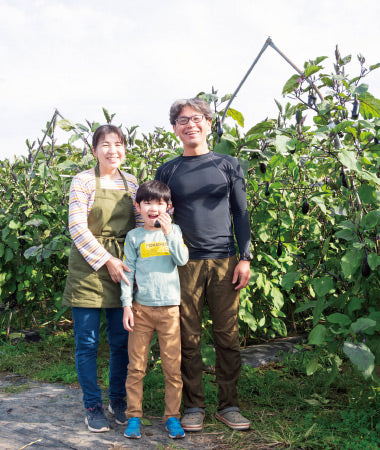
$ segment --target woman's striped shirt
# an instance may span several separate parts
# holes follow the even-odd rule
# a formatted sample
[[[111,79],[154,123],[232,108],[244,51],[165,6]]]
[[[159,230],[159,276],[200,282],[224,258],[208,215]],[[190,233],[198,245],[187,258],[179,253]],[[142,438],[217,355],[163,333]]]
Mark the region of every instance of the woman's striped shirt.
[[[95,174],[93,169],[89,169],[78,174],[73,178],[70,189],[69,210],[69,231],[75,245],[83,257],[91,266],[96,271],[104,265],[109,260],[112,255],[104,249],[89,229],[87,219],[94,203],[96,188]],[[112,180],[104,178],[100,178],[100,184],[102,189],[109,189],[126,190],[122,179]],[[133,199],[134,201],[138,185],[136,178],[132,175],[122,171]],[[143,222],[141,217],[134,208],[136,219],[136,226],[143,226]]]

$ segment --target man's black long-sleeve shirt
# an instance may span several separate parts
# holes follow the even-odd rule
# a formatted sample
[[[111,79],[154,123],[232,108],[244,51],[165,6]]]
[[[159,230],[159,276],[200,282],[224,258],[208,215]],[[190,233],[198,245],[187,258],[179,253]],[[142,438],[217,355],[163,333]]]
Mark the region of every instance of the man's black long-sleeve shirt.
[[[229,257],[236,253],[233,234],[235,233],[241,257],[250,255],[250,230],[247,206],[244,173],[237,159],[231,156],[210,152],[206,154],[195,156],[180,156],[164,164],[158,168],[155,178],[167,184],[171,190],[174,209],[174,220],[181,228],[184,240],[189,249],[190,259],[212,259]]]

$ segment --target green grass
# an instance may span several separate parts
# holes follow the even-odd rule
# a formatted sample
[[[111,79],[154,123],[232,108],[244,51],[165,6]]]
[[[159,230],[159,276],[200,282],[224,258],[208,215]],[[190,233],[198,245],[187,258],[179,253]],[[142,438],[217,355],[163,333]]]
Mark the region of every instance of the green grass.
[[[243,400],[242,408],[252,423],[252,428],[267,443],[282,445],[278,448],[327,449],[378,449],[380,444],[378,425],[380,417],[380,400],[374,396],[370,389],[364,386],[359,374],[353,373],[349,366],[331,385],[327,376],[322,373],[309,377],[280,364],[274,364],[263,369],[254,369],[244,368],[239,381],[240,395]]]
[[[366,384],[360,374],[348,365],[343,365],[340,374],[334,378],[331,372],[319,370],[312,376],[306,376],[303,367],[309,353],[305,352],[294,356],[289,356],[282,362],[255,369],[243,366],[239,381],[239,393],[241,400],[241,410],[251,421],[251,430],[247,432],[233,432],[215,420],[215,415],[217,400],[217,390],[214,374],[204,374],[203,378],[206,397],[206,420],[205,433],[215,433],[223,446],[230,449],[321,449],[374,450],[380,448],[380,398],[376,391]],[[71,331],[52,334],[46,334],[41,342],[33,343],[19,342],[15,344],[0,341],[0,371],[10,371],[33,379],[72,384],[77,382],[74,358],[74,340]],[[144,411],[147,416],[162,416],[164,408],[164,377],[159,360],[148,372],[144,381]],[[104,336],[99,349],[99,378],[102,389],[108,388],[108,347]]]
[[[32,387],[30,384],[26,383],[24,384],[22,384],[14,386],[5,386],[1,388],[0,387],[0,392],[2,392],[6,394],[18,394],[27,390],[31,389]]]

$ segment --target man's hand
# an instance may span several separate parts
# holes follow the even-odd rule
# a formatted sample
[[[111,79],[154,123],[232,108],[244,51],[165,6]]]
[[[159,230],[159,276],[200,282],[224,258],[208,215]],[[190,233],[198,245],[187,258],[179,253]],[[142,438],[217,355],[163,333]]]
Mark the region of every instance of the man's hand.
[[[106,265],[112,280],[116,283],[120,283],[122,278],[129,287],[130,284],[127,278],[124,273],[124,271],[129,272],[130,272],[130,269],[121,260],[115,257],[111,257],[106,263]]]
[[[126,331],[132,332],[133,331],[134,321],[133,315],[132,308],[128,306],[124,306],[126,307],[123,307],[123,325]]]
[[[168,235],[172,231],[171,218],[169,214],[167,213],[161,213],[157,218],[157,219],[161,226],[162,232],[163,230],[164,235]]]
[[[239,262],[235,268],[232,283],[234,284],[238,282],[239,280],[239,284],[233,289],[238,290],[239,290],[246,287],[250,279],[250,261],[239,261]]]

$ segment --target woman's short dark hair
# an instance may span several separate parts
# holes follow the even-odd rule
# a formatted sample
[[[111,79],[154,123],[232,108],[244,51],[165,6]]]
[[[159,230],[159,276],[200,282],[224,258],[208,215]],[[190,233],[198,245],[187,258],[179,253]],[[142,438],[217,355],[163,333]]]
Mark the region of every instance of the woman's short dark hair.
[[[175,101],[172,105],[170,109],[170,123],[175,126],[176,120],[185,106],[188,106],[192,108],[205,116],[205,118],[211,120],[212,118],[212,113],[209,104],[204,100],[200,98],[193,98],[189,99],[182,99]]]
[[[97,127],[92,139],[92,144],[93,148],[96,148],[98,143],[101,138],[105,138],[103,137],[108,134],[113,133],[117,135],[125,147],[126,143],[126,139],[125,136],[120,128],[114,125],[108,124]]]
[[[162,200],[169,204],[171,203],[171,192],[169,187],[164,183],[160,181],[156,180],[150,180],[152,181],[147,181],[141,184],[136,193],[135,201],[139,204],[143,201],[148,201],[155,200],[159,201]]]

